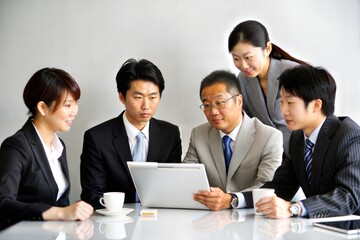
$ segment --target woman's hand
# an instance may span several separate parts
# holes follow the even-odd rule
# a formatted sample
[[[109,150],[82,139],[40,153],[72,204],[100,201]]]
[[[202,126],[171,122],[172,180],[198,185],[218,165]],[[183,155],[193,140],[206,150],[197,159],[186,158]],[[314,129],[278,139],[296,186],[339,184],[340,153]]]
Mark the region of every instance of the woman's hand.
[[[66,207],[52,207],[43,213],[43,219],[46,220],[80,220],[82,221],[88,219],[93,213],[93,207],[89,204],[83,201],[78,201]]]

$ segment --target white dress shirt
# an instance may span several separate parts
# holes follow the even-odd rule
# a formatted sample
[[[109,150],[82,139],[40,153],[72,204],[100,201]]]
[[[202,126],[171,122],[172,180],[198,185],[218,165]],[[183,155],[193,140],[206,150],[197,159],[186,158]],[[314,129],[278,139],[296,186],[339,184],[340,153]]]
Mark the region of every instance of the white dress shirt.
[[[62,170],[59,158],[62,154],[64,148],[55,132],[54,136],[50,144],[51,144],[51,150],[48,149],[37,129],[35,125],[33,124],[34,127],[41,141],[47,157],[53,176],[58,187],[58,191],[56,200],[57,200],[62,196],[69,186],[69,184]]]
[[[126,112],[124,112],[123,116],[123,120],[125,128],[128,138],[131,153],[133,152],[136,142],[136,137],[137,135],[140,131],[134,126],[129,122],[126,116]],[[147,122],[143,129],[141,131],[144,135],[145,136],[143,142],[143,158],[145,162],[147,158],[149,146],[149,122]]]

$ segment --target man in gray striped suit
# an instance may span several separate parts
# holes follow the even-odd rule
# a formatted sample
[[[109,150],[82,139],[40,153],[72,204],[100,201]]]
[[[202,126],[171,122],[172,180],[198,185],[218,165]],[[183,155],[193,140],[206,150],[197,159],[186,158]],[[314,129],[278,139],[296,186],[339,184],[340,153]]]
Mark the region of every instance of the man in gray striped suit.
[[[283,218],[294,216],[317,218],[353,214],[360,215],[360,126],[348,117],[337,117],[333,115],[336,89],[336,83],[330,74],[323,68],[307,66],[299,66],[283,72],[279,79],[279,83],[281,102],[281,109],[288,127],[292,132],[289,147],[289,158],[284,159],[282,165],[278,168],[272,181],[264,184],[262,188],[274,188],[277,196],[261,198],[255,205],[258,212],[263,212],[268,218]],[[299,187],[303,189],[306,199],[296,202],[290,202]],[[244,193],[247,208],[253,206],[251,192]]]

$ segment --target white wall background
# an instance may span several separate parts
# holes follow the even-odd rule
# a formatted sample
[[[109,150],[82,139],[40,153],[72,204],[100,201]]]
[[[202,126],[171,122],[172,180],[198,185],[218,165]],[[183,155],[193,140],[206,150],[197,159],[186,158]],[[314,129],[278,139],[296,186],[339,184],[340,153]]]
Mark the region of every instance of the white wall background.
[[[323,66],[329,70],[337,81],[338,86],[336,115],[349,115],[360,123],[359,99],[360,75],[360,0],[226,0],[184,0],[180,1],[158,0],[15,0],[0,0],[0,142],[20,128],[27,119],[27,110],[22,100],[22,92],[25,84],[34,72],[44,67],[53,67],[62,68],[70,73],[78,82],[82,90],[79,113],[71,131],[59,134],[66,141],[72,185],[71,202],[79,199],[80,192],[79,167],[83,133],[87,129],[99,123],[116,116],[124,109],[117,97],[115,77],[120,66],[128,58],[145,58],[155,63],[163,73],[166,85],[160,106],[155,117],[169,121],[181,127],[184,153],[186,151],[191,129],[207,120],[199,109],[200,102],[198,93],[200,80],[215,69],[230,69],[237,73],[227,49],[227,39],[230,32],[237,23],[249,19],[254,19],[261,22],[267,27],[272,41],[294,56],[314,64]]]

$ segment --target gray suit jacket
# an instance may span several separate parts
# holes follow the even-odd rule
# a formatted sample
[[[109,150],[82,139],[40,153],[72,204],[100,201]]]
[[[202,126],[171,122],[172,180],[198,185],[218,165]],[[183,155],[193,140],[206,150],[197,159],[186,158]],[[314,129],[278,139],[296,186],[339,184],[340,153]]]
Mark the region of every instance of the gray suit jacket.
[[[287,154],[288,150],[288,143],[291,131],[288,129],[280,109],[279,88],[278,78],[284,70],[298,65],[298,63],[286,60],[278,60],[272,58],[270,64],[268,75],[267,98],[265,99],[259,82],[257,78],[250,78],[240,72],[238,77],[243,97],[243,110],[251,117],[255,117],[265,124],[279,129],[283,134],[283,139],[284,149]]]
[[[228,175],[226,175],[225,164],[222,142],[219,131],[211,126],[208,122],[195,128],[192,131],[189,147],[183,162],[188,163],[203,163],[205,166],[210,185],[213,187],[219,187],[225,192],[239,192],[248,189],[261,187],[267,181],[272,180],[275,171],[281,163],[283,150],[282,143],[282,135],[280,131],[272,127],[267,126],[263,124],[256,118],[250,118],[244,113],[243,120],[236,141],[229,169]]]

